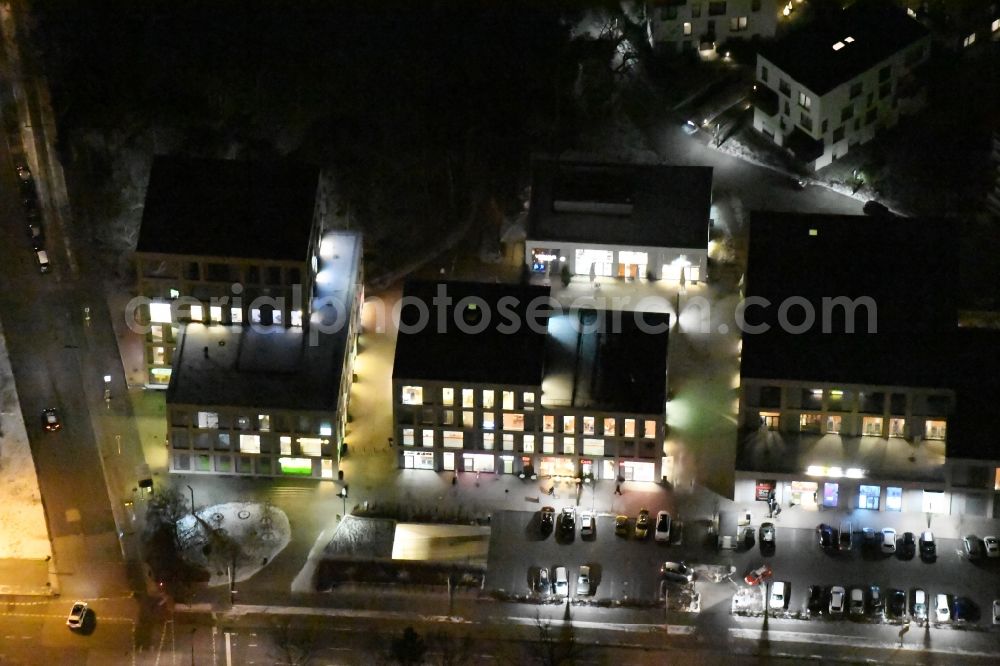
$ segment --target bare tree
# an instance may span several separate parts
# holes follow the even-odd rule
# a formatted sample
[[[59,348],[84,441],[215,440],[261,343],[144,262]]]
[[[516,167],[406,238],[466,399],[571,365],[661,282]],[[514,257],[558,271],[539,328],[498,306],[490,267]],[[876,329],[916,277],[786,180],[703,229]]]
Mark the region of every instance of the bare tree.
[[[310,627],[293,626],[291,620],[284,620],[276,624],[273,633],[278,654],[275,658],[275,664],[282,666],[307,666],[312,660],[316,649],[317,641],[315,630]]]

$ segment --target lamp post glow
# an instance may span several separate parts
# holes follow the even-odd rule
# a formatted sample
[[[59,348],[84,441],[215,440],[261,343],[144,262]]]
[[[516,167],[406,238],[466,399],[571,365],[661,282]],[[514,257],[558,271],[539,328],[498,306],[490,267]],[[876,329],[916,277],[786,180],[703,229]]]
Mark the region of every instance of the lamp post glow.
[[[343,511],[342,515],[346,517],[346,500],[348,497],[348,489],[346,485],[338,492],[338,496],[342,498],[343,504]]]

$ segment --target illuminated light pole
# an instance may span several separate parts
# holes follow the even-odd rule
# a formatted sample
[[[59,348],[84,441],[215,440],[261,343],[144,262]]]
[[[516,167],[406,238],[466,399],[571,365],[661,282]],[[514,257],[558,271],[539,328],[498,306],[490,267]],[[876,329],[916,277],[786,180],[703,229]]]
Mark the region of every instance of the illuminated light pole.
[[[343,503],[343,511],[342,516],[346,517],[346,500],[348,497],[348,488],[346,484],[338,493],[338,496],[342,499]]]

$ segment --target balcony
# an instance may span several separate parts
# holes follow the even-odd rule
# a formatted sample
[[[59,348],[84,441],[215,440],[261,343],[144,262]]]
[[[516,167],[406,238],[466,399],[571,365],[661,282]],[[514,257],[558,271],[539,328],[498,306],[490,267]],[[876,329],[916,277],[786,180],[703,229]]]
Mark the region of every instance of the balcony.
[[[759,110],[767,116],[772,117],[778,114],[780,107],[780,102],[778,94],[772,89],[761,83],[756,83],[752,95],[752,102],[755,108]]]
[[[795,156],[798,159],[807,163],[817,159],[824,153],[824,142],[820,139],[815,139],[807,134],[800,128],[796,126],[786,140],[785,145]]]

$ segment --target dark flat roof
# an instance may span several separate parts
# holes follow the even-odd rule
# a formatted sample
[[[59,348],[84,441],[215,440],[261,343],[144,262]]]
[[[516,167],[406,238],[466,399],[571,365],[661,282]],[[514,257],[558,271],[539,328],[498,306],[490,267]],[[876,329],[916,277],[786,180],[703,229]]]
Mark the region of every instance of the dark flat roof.
[[[661,414],[665,411],[670,315],[665,313],[592,311],[582,310],[558,314],[550,319],[546,349],[546,362],[542,401],[545,407],[570,407],[612,412],[631,412],[643,414]]]
[[[527,235],[529,239],[620,245],[703,249],[707,248],[712,186],[712,167],[615,164],[571,162],[546,159],[534,159]]]
[[[156,156],[151,170],[137,247],[137,252],[299,261],[306,261],[313,220],[319,176],[318,168],[283,162],[266,163],[167,156]]]
[[[407,281],[403,291],[404,303],[400,313],[401,327],[397,339],[393,369],[393,379],[505,384],[537,386],[541,384],[545,350],[545,317],[539,317],[540,327],[526,326],[529,305],[549,298],[550,288],[540,286],[461,282]],[[457,313],[461,328],[456,322],[456,307],[467,297],[480,298],[492,315],[483,332],[474,333],[467,330],[483,320],[475,319],[471,311]],[[425,303],[429,318],[427,325],[418,328],[419,310],[412,302]],[[440,286],[451,301],[440,308],[433,302]],[[523,325],[508,327],[511,318],[511,312]],[[402,330],[405,326],[414,327],[411,331]],[[504,310],[497,306],[504,299]],[[439,326],[439,312],[443,315]]]
[[[956,412],[948,422],[947,445],[948,458],[1000,461],[1000,411],[997,407],[997,402],[1000,397],[1000,330],[983,330],[961,329],[954,336],[955,342],[952,347],[954,386],[956,390]]]
[[[745,296],[766,299],[770,307],[749,306],[745,312],[748,325],[767,324],[771,329],[762,333],[743,332],[742,376],[759,378],[911,386],[949,387],[944,361],[948,335],[958,325],[954,295],[958,270],[957,231],[948,220],[798,214],[755,211],[751,214]],[[875,306],[875,333],[868,333],[868,308],[855,309],[855,332],[847,333],[843,308],[834,308],[827,333],[822,332],[823,298],[870,298]],[[816,321],[807,333],[797,334],[781,330],[779,319],[780,304],[793,297],[805,299],[816,313]],[[788,310],[788,321],[801,323],[803,308],[795,305]]]
[[[778,41],[764,45],[759,53],[813,93],[822,95],[859,75],[928,34],[928,30],[899,7],[883,2],[862,0],[835,14],[817,17],[812,23],[792,32]],[[835,51],[833,46],[838,42],[845,45]],[[853,38],[852,43],[845,40],[849,37]]]

